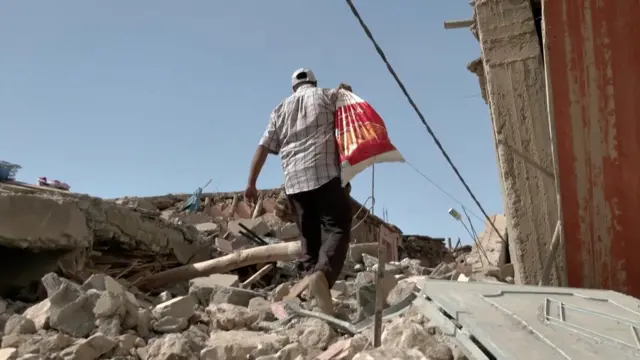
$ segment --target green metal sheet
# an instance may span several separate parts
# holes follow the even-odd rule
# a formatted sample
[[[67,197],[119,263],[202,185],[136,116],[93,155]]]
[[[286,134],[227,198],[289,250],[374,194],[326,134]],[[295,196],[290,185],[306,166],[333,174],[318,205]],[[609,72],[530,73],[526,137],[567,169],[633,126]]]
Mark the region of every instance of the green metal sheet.
[[[431,280],[425,280],[420,284],[422,301],[417,303],[433,321],[440,317],[441,328],[459,344],[470,358],[479,359],[518,360],[544,360],[567,359],[592,360],[612,359],[619,360],[640,359],[640,300],[612,291],[600,290],[510,285],[506,284],[472,283]]]

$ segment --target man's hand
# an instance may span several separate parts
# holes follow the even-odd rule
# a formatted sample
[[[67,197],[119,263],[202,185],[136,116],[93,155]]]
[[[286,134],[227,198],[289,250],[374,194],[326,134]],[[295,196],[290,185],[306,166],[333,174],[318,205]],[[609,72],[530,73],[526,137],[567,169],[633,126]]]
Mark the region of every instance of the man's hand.
[[[258,197],[258,193],[257,189],[255,185],[248,185],[244,193],[244,199],[248,204],[252,204],[256,202]]]
[[[352,87],[348,84],[344,83],[340,83],[337,88],[343,90],[350,91],[348,92],[353,92]]]

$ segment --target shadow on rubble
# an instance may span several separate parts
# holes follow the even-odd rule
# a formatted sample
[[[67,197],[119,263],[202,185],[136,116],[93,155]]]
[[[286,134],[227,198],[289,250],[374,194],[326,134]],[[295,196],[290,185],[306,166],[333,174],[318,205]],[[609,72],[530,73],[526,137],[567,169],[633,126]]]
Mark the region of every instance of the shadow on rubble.
[[[58,261],[63,257],[69,253],[69,250],[54,250],[40,251],[36,252],[28,249],[13,248],[0,246],[0,297],[10,298],[27,302],[34,302],[46,298],[46,293],[42,287],[40,280],[45,274],[56,271],[58,267]]]

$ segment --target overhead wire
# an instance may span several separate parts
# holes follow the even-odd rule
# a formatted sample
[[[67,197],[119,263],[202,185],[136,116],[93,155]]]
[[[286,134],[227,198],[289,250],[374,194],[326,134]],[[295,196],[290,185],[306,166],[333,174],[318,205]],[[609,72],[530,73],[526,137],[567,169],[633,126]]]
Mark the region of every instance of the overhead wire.
[[[431,184],[437,189],[441,192],[459,205],[460,205],[463,211],[467,215],[468,219],[470,215],[481,221],[485,220],[468,208],[469,207],[463,203],[455,197],[449,192],[409,161],[405,160],[405,164],[406,164],[419,175]],[[367,204],[372,198],[372,196],[367,197],[353,217],[354,221],[357,218],[361,211],[367,208]],[[362,219],[359,223],[355,225],[352,229],[353,230],[361,224],[364,219]],[[372,212],[372,207],[369,207],[369,211]],[[471,222],[469,218],[469,222]]]
[[[391,65],[386,56],[366,24],[360,15],[352,0],[346,0],[347,4],[358,21],[361,27],[374,46],[378,54],[387,67],[388,70],[412,107],[434,142],[455,173],[462,184],[489,223],[504,243],[506,242],[500,231],[496,227],[493,221],[484,209],[475,195],[449,156],[431,127],[427,122],[424,116],[408,92],[405,86]]]
[[[476,214],[472,211],[465,205],[433,180],[414,165],[408,161],[405,160],[405,163],[413,169],[417,173],[434,186],[440,191],[462,207],[463,211],[467,212],[479,220],[484,221],[480,216]]]

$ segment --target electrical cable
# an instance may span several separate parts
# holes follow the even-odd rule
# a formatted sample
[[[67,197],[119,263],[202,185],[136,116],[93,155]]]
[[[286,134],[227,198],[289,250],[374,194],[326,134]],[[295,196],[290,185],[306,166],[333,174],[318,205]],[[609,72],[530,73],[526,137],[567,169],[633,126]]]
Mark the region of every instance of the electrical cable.
[[[459,204],[463,209],[463,211],[468,211],[468,213],[472,215],[481,221],[485,221],[483,219],[472,211],[460,201],[448,192],[441,186],[425,174],[409,161],[405,160],[405,163],[409,166],[426,180],[451,199],[455,202]]]

